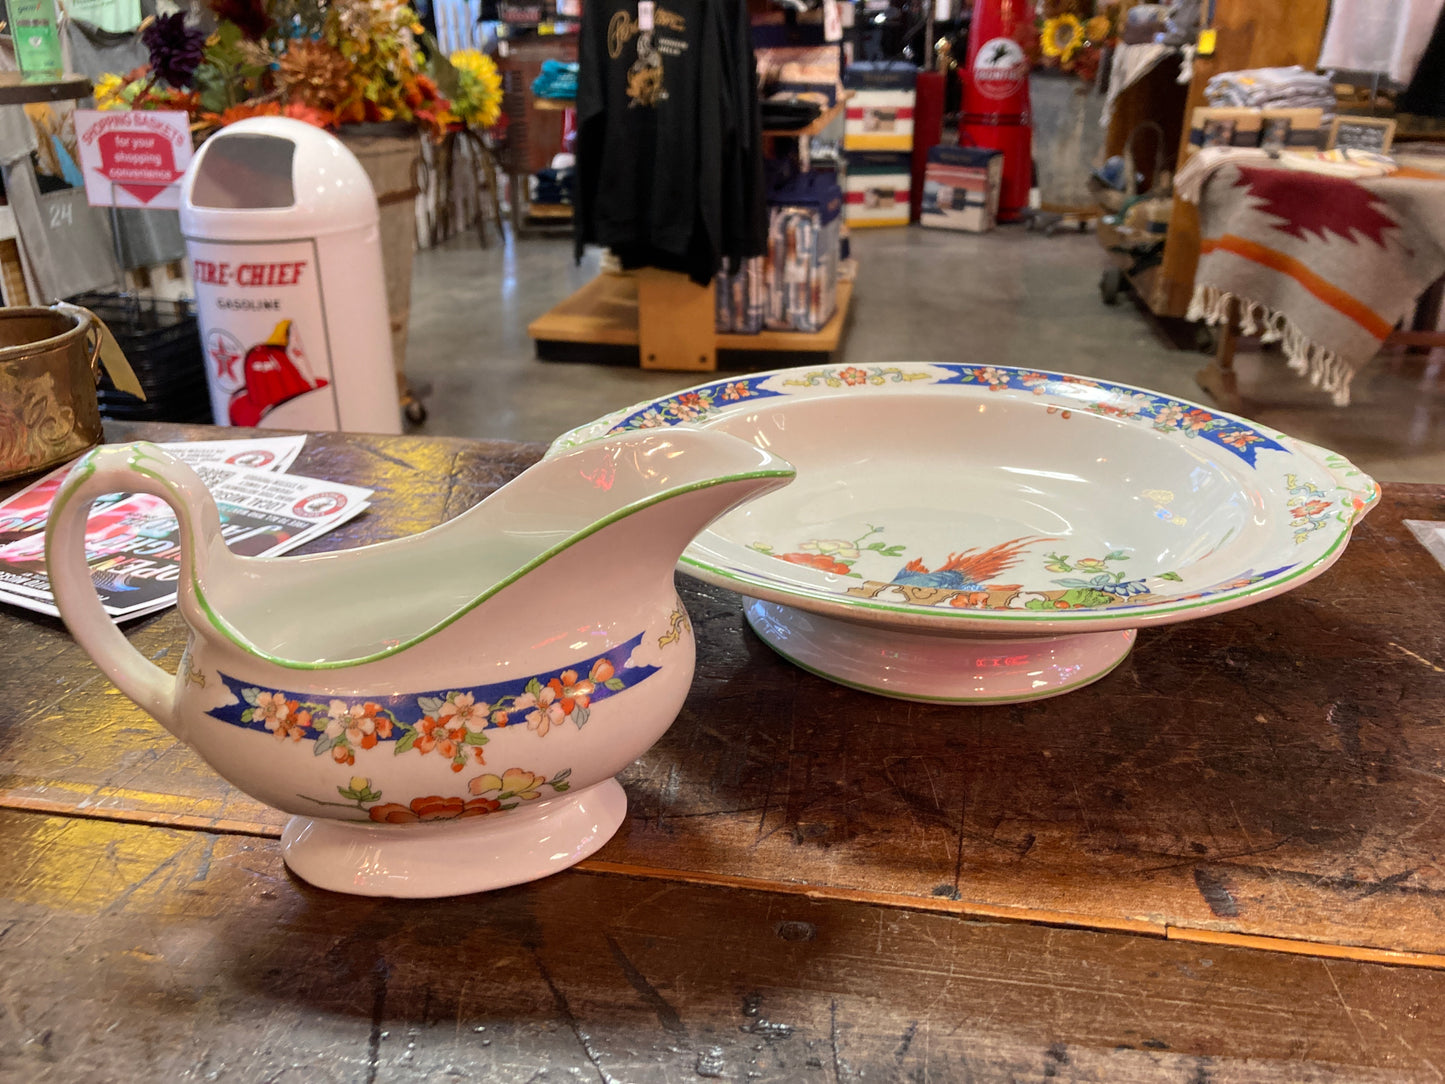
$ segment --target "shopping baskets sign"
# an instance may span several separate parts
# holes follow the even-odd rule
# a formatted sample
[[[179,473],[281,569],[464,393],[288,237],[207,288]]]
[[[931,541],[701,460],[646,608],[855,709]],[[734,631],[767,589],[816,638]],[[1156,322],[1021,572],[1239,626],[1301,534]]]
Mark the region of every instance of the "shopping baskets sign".
[[[180,181],[190,161],[193,148],[188,115],[181,111],[75,110],[75,127],[88,204],[99,207],[179,209]]]

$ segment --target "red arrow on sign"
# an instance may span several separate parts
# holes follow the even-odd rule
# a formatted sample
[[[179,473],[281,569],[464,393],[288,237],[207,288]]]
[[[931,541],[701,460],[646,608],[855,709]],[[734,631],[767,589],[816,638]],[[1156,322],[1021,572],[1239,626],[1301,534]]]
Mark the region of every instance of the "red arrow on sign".
[[[175,168],[174,152],[169,140],[163,134],[131,130],[119,130],[102,133],[97,141],[101,158],[101,174],[143,203],[148,203],[183,174]]]

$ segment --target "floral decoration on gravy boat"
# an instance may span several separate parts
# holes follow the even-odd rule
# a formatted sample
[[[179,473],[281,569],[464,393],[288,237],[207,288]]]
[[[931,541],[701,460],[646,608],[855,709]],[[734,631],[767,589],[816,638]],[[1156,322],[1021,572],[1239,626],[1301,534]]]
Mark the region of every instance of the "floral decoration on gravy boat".
[[[469,752],[478,764],[485,764],[482,748],[489,742],[486,732],[520,724],[541,738],[566,722],[582,729],[590,717],[592,703],[634,687],[659,671],[659,667],[627,663],[644,636],[639,634],[607,652],[557,672],[482,686],[366,698],[329,698],[313,700],[306,691],[263,690],[220,672],[218,676],[235,701],[209,710],[210,717],[243,728],[269,733],[279,741],[308,742],[314,755],[329,754],[336,762],[354,766],[357,751],[387,744],[397,756],[412,751],[424,755],[437,751],[458,773],[468,764]]]
[[[668,427],[715,429],[747,439],[793,461],[800,473],[793,487],[720,520],[686,549],[679,569],[753,598],[746,611],[755,630],[786,658],[843,683],[892,696],[954,702],[995,702],[1053,695],[1103,675],[1122,659],[1140,625],[1188,619],[1255,602],[1304,583],[1338,559],[1354,525],[1379,497],[1375,482],[1333,453],[1228,414],[1149,390],[1059,373],[990,365],[900,363],[791,369],[720,380],[611,414],[558,438],[549,455],[616,433]]]

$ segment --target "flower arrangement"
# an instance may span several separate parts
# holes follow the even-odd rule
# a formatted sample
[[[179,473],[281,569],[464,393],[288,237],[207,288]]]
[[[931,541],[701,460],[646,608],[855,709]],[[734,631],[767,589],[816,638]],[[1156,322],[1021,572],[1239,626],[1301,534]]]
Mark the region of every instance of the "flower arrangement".
[[[286,115],[324,127],[363,122],[403,121],[438,138],[459,119],[486,127],[500,112],[500,78],[488,57],[468,58],[466,71],[454,70],[435,49],[429,62],[420,47],[423,30],[414,11],[401,0],[208,0],[218,28],[208,35],[188,23],[183,13],[149,20],[141,32],[150,63],[125,75],[106,75],[95,85],[97,108],[184,109],[199,130],[213,129],[253,115]],[[457,85],[460,114],[440,87]]]
[[[206,37],[200,30],[186,25],[184,13],[148,19],[140,32],[142,41],[151,57],[151,62],[126,75],[106,74],[95,84],[93,93],[98,109],[178,109],[193,113],[199,104],[197,96],[192,90],[197,72],[204,60]]]
[[[1041,5],[1035,23],[1027,28],[1020,43],[1036,65],[1072,73],[1088,84],[1096,79],[1104,50],[1116,42],[1121,15],[1122,0],[1046,0]]]

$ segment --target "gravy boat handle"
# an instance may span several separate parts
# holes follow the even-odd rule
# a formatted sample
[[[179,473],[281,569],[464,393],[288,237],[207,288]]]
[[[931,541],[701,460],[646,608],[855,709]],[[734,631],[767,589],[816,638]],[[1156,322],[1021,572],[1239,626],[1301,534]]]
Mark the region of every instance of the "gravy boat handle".
[[[177,710],[181,680],[148,660],[127,639],[104,608],[90,575],[85,546],[88,513],[95,499],[110,493],[147,493],[163,499],[176,513],[181,532],[180,582],[177,593],[184,618],[193,624],[186,608],[194,605],[194,593],[188,588],[201,574],[200,566],[222,538],[219,513],[212,497],[191,469],[152,444],[135,444],[95,448],[75,464],[57,493],[50,510],[46,533],[46,556],[51,589],[68,630],[115,685],[167,729],[185,741]]]

